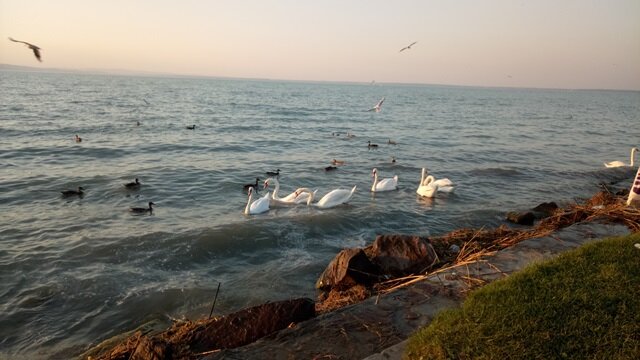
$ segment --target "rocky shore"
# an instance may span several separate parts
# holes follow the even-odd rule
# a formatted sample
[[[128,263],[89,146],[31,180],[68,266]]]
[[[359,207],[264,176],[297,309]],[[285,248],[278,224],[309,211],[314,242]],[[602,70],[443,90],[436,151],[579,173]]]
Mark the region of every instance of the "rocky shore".
[[[137,332],[115,345],[99,345],[80,357],[94,359],[285,359],[298,358],[321,359],[397,358],[403,341],[412,333],[429,322],[438,311],[458,305],[469,291],[520,269],[533,261],[546,258],[598,238],[640,231],[640,210],[624,206],[624,193],[613,194],[606,189],[582,203],[560,208],[549,202],[523,213],[506,215],[515,223],[521,218],[532,225],[503,226],[493,229],[460,229],[444,235],[430,238],[416,235],[380,235],[366,248],[343,249],[327,267],[316,283],[319,293],[318,299],[293,299],[251,307],[222,317],[175,323],[170,329],[156,333]]]

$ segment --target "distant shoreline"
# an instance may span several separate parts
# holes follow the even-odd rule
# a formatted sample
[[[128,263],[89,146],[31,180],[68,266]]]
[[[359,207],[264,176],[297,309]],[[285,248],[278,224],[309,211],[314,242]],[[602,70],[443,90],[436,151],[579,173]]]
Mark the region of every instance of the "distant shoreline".
[[[347,81],[315,80],[282,79],[262,78],[240,77],[231,77],[208,75],[204,75],[182,74],[121,69],[75,69],[53,68],[44,68],[7,64],[0,63],[0,71],[31,72],[54,73],[117,76],[151,77],[164,78],[201,79],[234,80],[276,82],[318,84],[334,84],[355,85],[378,86],[414,86],[423,87],[456,88],[493,89],[516,90],[534,90],[557,91],[599,91],[639,93],[640,89],[618,89],[578,88],[574,89],[570,88],[523,87],[492,86],[447,84],[411,83],[389,82],[376,82],[374,85],[369,82]]]

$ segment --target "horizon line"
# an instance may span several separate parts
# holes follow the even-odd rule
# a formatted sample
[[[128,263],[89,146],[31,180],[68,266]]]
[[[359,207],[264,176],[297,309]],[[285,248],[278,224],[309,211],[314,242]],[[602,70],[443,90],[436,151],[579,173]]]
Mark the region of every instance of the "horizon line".
[[[608,91],[631,92],[640,92],[640,88],[636,89],[602,88],[574,88],[552,87],[517,86],[489,85],[442,84],[438,83],[385,82],[357,81],[339,80],[286,79],[253,77],[242,77],[211,75],[205,75],[183,74],[167,72],[157,72],[140,70],[91,68],[80,69],[76,68],[56,68],[50,67],[42,68],[31,66],[19,65],[0,63],[0,70],[11,71],[62,73],[82,73],[96,75],[130,76],[151,77],[169,77],[187,78],[239,80],[311,83],[324,83],[370,85],[374,86],[377,84],[407,86],[427,86],[450,87],[482,88],[501,89],[546,90],[583,91]]]

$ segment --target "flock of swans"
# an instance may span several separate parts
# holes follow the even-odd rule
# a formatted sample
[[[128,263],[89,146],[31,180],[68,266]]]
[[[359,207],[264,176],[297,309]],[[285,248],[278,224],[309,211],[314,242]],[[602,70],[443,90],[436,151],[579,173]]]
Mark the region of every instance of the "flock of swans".
[[[355,193],[357,185],[350,189],[335,189],[329,192],[318,201],[314,203],[318,189],[314,191],[308,188],[299,188],[284,197],[279,197],[280,184],[277,178],[279,174],[279,168],[277,172],[270,173],[271,177],[264,181],[263,190],[273,185],[275,189],[254,201],[254,192],[257,188],[258,182],[257,178],[255,186],[251,184],[245,186],[245,190],[248,190],[248,200],[243,214],[250,215],[261,214],[270,210],[271,206],[304,204],[321,209],[332,208],[347,203]],[[432,175],[428,175],[426,168],[422,168],[421,177],[416,193],[422,197],[433,198],[437,192],[449,193],[455,190],[455,185],[450,179],[446,178],[436,180]],[[375,192],[393,191],[398,189],[398,176],[396,175],[391,178],[378,179],[378,171],[375,167],[372,171],[373,182],[370,191]],[[630,165],[620,161],[614,161],[603,164],[608,168],[619,167],[634,167],[634,153],[639,150],[633,146],[630,157]],[[629,196],[628,204],[640,197],[640,168]]]
[[[250,215],[262,214],[270,210],[271,206],[304,204],[321,209],[329,209],[347,203],[353,196],[358,186],[354,186],[350,189],[335,189],[329,192],[318,201],[314,203],[318,189],[313,191],[308,188],[298,188],[293,192],[283,197],[279,197],[280,183],[276,177],[272,177],[265,180],[262,189],[266,189],[273,185],[275,189],[254,201],[254,195],[255,187],[252,186],[248,187],[248,200],[243,214]],[[426,168],[422,168],[422,176],[416,193],[421,196],[426,197],[434,197],[438,191],[451,192],[454,190],[455,186],[453,182],[447,178],[437,180],[431,175],[427,176],[427,172]],[[391,178],[378,179],[378,172],[375,167],[372,171],[373,183],[371,188],[371,192],[380,192],[398,190],[398,175]]]

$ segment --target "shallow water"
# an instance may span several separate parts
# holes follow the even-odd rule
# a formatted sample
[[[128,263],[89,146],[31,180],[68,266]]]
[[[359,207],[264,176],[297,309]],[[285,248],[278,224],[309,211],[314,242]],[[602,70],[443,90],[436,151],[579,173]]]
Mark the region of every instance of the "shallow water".
[[[630,147],[639,145],[640,92],[507,89],[404,85],[375,85],[180,78],[165,78],[18,72],[0,72],[0,353],[1,357],[49,358],[53,354],[77,352],[108,337],[136,327],[148,321],[207,315],[219,281],[222,285],[215,311],[223,313],[269,300],[303,296],[315,297],[314,282],[331,258],[343,247],[368,245],[379,233],[440,234],[461,227],[498,226],[507,210],[524,210],[545,201],[569,202],[596,192],[601,181],[630,185],[634,169],[604,169],[603,161],[628,160]],[[260,216],[242,215],[247,198],[241,186],[279,167],[282,196],[301,186],[317,189],[320,196],[334,188],[359,187],[350,204],[325,211],[303,206],[275,208]],[[437,178],[448,177],[458,184],[454,194],[440,194],[434,199],[419,199],[415,193],[423,165]],[[376,167],[381,177],[399,176],[399,191],[371,195],[371,169]],[[144,206],[149,200],[157,203],[153,215],[131,216],[129,206]],[[85,187],[85,197],[61,198],[59,190]],[[333,157],[348,162],[333,173],[323,171]],[[143,186],[132,192],[122,186],[139,176]],[[365,111],[382,97],[387,97],[380,113]],[[369,151],[367,140],[381,145]],[[80,144],[72,140],[76,133],[84,139]],[[184,128],[195,123],[195,131]],[[392,138],[398,145],[386,144]]]

